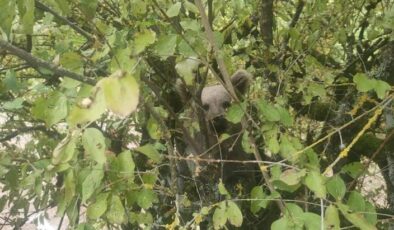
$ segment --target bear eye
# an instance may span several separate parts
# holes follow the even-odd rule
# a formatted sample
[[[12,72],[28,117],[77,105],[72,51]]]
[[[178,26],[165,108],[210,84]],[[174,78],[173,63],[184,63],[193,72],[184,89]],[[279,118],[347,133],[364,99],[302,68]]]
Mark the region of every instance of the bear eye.
[[[229,107],[230,107],[230,102],[226,101],[222,103],[223,108],[226,109]]]
[[[205,111],[208,111],[209,109],[209,104],[203,104],[202,106]]]

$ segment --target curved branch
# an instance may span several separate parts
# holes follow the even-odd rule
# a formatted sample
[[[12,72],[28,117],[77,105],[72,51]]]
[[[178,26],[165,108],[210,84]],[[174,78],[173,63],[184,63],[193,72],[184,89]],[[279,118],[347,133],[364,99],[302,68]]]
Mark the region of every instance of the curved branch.
[[[95,83],[97,82],[91,79],[87,79],[83,76],[79,74],[75,73],[63,68],[57,66],[42,59],[33,56],[29,53],[13,45],[8,42],[1,39],[0,40],[0,47],[6,50],[13,55],[14,55],[22,59],[27,62],[27,64],[31,66],[33,68],[38,70],[41,68],[47,69],[53,72],[53,74],[57,75],[58,76],[66,76],[70,78],[87,84],[93,85],[97,84]]]

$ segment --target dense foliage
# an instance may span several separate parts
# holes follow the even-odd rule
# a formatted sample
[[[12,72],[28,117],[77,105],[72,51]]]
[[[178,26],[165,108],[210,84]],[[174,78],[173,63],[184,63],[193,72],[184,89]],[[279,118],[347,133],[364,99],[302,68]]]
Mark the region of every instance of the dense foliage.
[[[32,214],[56,207],[58,215],[69,218],[70,228],[85,229],[108,229],[164,228],[173,229],[242,227],[246,229],[336,229],[353,226],[362,229],[388,228],[394,221],[394,132],[393,93],[394,75],[394,3],[388,0],[311,0],[274,1],[270,0],[184,0],[180,1],[160,0],[0,0],[0,190],[1,226],[22,227]],[[221,144],[235,136],[234,145],[240,144],[242,157],[234,160],[224,156],[188,155],[187,150],[196,133],[206,132],[200,98],[203,86],[219,82],[224,85],[234,99],[225,116],[228,123],[241,128],[237,133],[222,133],[214,140]],[[369,185],[359,181],[366,176],[372,164],[379,168],[385,184],[386,205],[379,206],[362,190]],[[254,76],[247,95],[236,95],[228,77],[238,69],[245,69]],[[225,179],[214,172],[231,163],[231,174],[242,168],[247,171],[240,180]],[[180,168],[184,165],[204,165],[199,172],[183,173]],[[178,89],[181,84],[189,97],[185,99]],[[196,143],[209,152],[202,143]]]

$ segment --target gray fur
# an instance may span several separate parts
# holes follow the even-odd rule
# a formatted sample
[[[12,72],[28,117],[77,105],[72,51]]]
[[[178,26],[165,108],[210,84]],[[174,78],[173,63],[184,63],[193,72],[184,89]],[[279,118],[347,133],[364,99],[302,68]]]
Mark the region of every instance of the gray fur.
[[[217,117],[224,115],[226,111],[226,107],[229,106],[232,100],[230,95],[222,85],[218,84],[212,86],[208,86],[203,89],[201,95],[201,101],[203,106],[206,111],[206,119],[211,120]],[[252,75],[244,70],[238,70],[231,76],[231,81],[236,91],[240,93],[240,94],[244,94],[250,83],[252,79]]]

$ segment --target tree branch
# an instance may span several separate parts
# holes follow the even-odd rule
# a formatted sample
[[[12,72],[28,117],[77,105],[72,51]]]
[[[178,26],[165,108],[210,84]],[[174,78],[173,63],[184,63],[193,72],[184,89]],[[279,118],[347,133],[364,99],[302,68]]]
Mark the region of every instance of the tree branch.
[[[8,42],[1,39],[0,40],[0,47],[6,50],[11,54],[16,56],[22,59],[27,62],[27,64],[31,66],[33,68],[39,71],[41,67],[42,68],[47,69],[53,72],[54,75],[61,76],[65,76],[78,81],[91,85],[95,85],[96,83],[97,82],[91,79],[87,79],[83,76],[76,73],[70,71],[61,67],[59,67],[54,64],[48,62],[39,58],[33,56],[29,53],[13,45]]]
[[[273,0],[262,0],[261,3],[260,27],[260,32],[263,40],[266,47],[273,45]]]
[[[56,12],[50,8],[39,1],[37,0],[35,0],[35,5],[37,8],[47,12],[51,14],[62,22],[68,25],[78,33],[85,37],[88,41],[93,41],[94,39],[94,37],[90,34],[81,28],[77,26],[77,25],[66,18],[60,15]]]
[[[293,16],[292,20],[289,25],[289,28],[294,28],[297,23],[299,20],[301,14],[305,5],[305,4],[304,0],[299,0],[297,5],[295,14]],[[288,42],[290,38],[290,35],[287,35],[283,41],[282,44],[282,49],[285,50],[285,46],[286,48]]]
[[[199,10],[201,18],[202,23],[205,29],[205,32],[208,40],[213,49],[219,68],[220,71],[223,77],[223,78],[226,88],[234,100],[238,101],[238,98],[232,85],[230,78],[220,51],[215,41],[214,35],[207,16],[203,5],[201,1],[202,0],[195,0],[195,4]]]
[[[34,127],[24,127],[12,132],[6,134],[2,137],[0,139],[0,143],[3,142],[8,141],[21,134],[34,131],[47,131],[45,126],[36,126]]]

